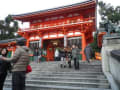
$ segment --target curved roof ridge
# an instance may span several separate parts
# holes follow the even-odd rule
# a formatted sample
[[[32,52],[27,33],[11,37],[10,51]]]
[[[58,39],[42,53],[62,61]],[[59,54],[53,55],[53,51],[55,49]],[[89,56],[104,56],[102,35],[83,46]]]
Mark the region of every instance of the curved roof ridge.
[[[66,5],[58,7],[55,8],[42,10],[28,13],[15,15],[12,15],[12,17],[23,16],[29,15],[43,13],[41,12],[46,12],[54,10],[62,9],[75,6],[82,4],[84,4],[88,3],[92,1],[96,1],[94,0],[86,0],[79,3],[77,3],[70,5]]]

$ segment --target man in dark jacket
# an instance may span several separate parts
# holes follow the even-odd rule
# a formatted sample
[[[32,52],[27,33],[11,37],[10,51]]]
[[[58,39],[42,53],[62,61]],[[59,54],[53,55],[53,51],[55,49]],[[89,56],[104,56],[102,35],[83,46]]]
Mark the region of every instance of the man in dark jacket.
[[[75,69],[79,69],[79,58],[80,52],[78,48],[74,45],[72,47],[72,57],[74,61],[74,63]]]
[[[25,42],[21,40],[22,41],[18,41],[17,44],[17,48],[14,54],[11,58],[8,58],[2,57],[2,59],[8,61],[8,62],[12,62],[13,63],[12,76],[12,90],[25,90],[25,79],[26,75],[25,77],[26,73],[26,69],[29,63],[29,47],[28,49],[25,45],[24,47],[25,43]]]
[[[84,51],[86,58],[86,59],[89,63],[91,58],[92,60],[92,57],[93,51],[91,46],[89,45],[91,44],[88,44],[85,49]]]

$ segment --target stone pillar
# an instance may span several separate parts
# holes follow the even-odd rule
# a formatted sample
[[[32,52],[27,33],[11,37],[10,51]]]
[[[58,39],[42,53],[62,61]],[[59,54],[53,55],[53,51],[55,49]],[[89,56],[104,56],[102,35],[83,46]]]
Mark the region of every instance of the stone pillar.
[[[42,37],[40,37],[39,44],[39,48],[42,48]]]
[[[64,47],[67,47],[67,35],[64,35]]]

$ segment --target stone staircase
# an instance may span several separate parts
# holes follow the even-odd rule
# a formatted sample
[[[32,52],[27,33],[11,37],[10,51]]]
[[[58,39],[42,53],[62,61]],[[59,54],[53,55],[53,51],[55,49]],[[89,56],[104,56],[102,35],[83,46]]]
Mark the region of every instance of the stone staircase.
[[[38,63],[32,62],[31,64],[33,71],[31,73],[27,74],[26,87],[27,90],[111,90],[108,81],[104,75],[101,68],[101,62],[99,61],[92,61],[91,63],[85,62],[80,61],[80,70],[74,70],[74,67],[70,68],[66,67],[67,68],[60,68],[60,63],[59,61],[55,61],[53,62],[44,62]],[[12,76],[8,77],[5,83],[5,88],[11,88],[11,77]]]

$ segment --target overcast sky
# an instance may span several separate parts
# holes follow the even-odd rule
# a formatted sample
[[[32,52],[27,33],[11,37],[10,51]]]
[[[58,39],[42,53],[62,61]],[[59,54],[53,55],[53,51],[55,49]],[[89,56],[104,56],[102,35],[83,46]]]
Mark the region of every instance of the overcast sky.
[[[4,19],[8,14],[19,14],[31,12],[42,10],[47,9],[53,8],[65,5],[68,5],[81,2],[86,0],[1,0],[0,3],[0,19]],[[120,5],[120,1],[118,0],[104,0],[104,2],[108,3],[112,3],[110,4],[116,6]]]

